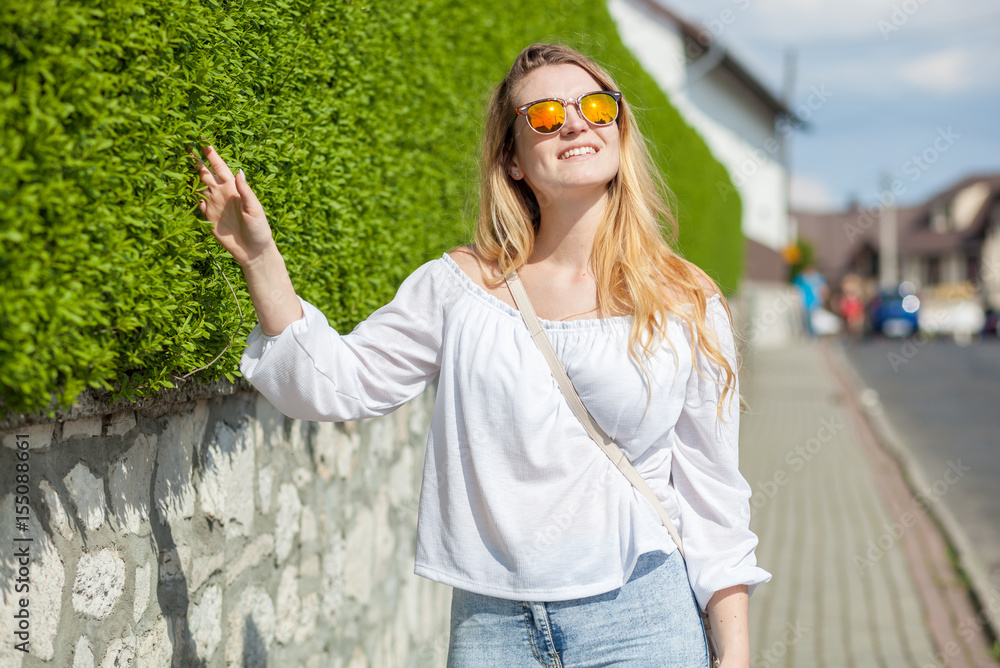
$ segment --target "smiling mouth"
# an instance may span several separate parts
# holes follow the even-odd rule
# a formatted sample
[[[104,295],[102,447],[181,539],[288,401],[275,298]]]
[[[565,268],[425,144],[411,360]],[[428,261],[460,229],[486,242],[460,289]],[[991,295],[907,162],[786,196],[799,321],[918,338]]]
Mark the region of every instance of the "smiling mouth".
[[[589,146],[583,146],[585,147],[580,147],[569,150],[561,154],[557,159],[563,160],[577,155],[594,154],[598,152],[596,148]]]

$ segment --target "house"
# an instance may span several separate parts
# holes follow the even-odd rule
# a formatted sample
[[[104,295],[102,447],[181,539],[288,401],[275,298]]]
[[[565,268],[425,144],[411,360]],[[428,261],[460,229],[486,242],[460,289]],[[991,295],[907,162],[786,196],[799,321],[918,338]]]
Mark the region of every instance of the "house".
[[[655,0],[609,0],[609,7],[624,43],[665,92],[681,114],[703,137],[713,154],[728,170],[742,202],[742,229],[746,242],[745,277],[757,281],[787,281],[787,268],[780,251],[794,241],[788,214],[788,175],[782,160],[783,141],[795,126],[802,123],[801,115],[794,114],[717,41],[715,32],[719,32],[735,10],[728,10],[702,27],[687,21]],[[719,197],[730,196],[732,188],[721,183]]]
[[[976,289],[988,308],[1000,311],[1000,173],[967,177],[919,205],[896,209],[898,241],[898,274],[901,280],[912,282],[918,290],[927,293],[966,283]],[[847,273],[856,273],[868,282],[870,291],[877,283],[879,272],[879,220],[881,208],[864,209],[854,206],[850,211],[829,214],[795,213],[799,235],[815,247],[817,267],[832,285],[837,285]]]

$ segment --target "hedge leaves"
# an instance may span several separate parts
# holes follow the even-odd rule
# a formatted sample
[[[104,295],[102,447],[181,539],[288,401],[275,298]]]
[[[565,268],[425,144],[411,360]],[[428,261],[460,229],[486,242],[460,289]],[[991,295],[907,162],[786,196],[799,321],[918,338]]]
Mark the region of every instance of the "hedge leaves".
[[[320,307],[342,332],[387,301],[410,270],[467,239],[474,219],[476,156],[485,96],[520,48],[533,41],[562,41],[578,47],[610,67],[637,106],[680,207],[683,250],[732,289],[740,270],[739,202],[718,200],[716,183],[727,178],[722,168],[625,50],[602,3],[566,0],[543,10],[537,3],[430,0],[259,0],[255,1],[123,0],[23,0],[0,7],[0,400],[7,414],[66,406],[88,386],[114,399],[146,396],[179,383],[237,377],[240,353],[254,320],[238,266],[218,245],[197,213],[197,180],[186,153],[200,140],[212,142],[233,167],[243,167],[266,210],[299,294]],[[245,318],[241,321],[226,279],[235,287]],[[223,350],[221,358],[184,381],[180,376],[209,363]]]

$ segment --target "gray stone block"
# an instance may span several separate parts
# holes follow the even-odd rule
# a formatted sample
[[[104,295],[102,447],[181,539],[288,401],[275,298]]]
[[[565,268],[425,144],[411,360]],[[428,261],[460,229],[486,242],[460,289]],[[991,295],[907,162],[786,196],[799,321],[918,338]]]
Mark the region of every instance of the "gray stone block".
[[[66,441],[72,438],[81,437],[96,437],[102,435],[103,421],[101,417],[92,417],[69,421],[62,423],[62,429],[61,440]]]
[[[313,477],[311,472],[307,469],[303,467],[298,467],[292,473],[292,482],[298,489],[303,490],[307,487],[312,480]]]
[[[358,510],[354,521],[347,531],[346,540],[346,558],[344,570],[344,594],[362,604],[368,603],[371,597],[375,562],[374,515],[371,509],[363,507]]]
[[[125,588],[125,564],[115,549],[106,548],[93,553],[83,553],[78,563],[73,587],[72,602],[74,609],[78,612],[97,619],[106,619],[114,609]]]
[[[299,581],[298,572],[294,565],[289,565],[283,569],[279,583],[276,601],[276,613],[277,619],[275,631],[275,640],[280,644],[287,644],[293,639],[300,622],[301,602],[298,591],[298,585]]]
[[[88,530],[95,531],[103,525],[105,517],[105,507],[106,501],[103,486],[103,481],[92,473],[84,463],[79,462],[64,479],[63,482],[77,510],[78,515],[82,523]]]
[[[106,430],[105,432],[107,436],[123,436],[132,430],[136,425],[136,421],[135,412],[131,410],[126,410],[108,416],[106,420]]]
[[[258,485],[258,495],[260,502],[260,510],[264,513],[270,513],[273,492],[274,472],[270,464],[260,468],[257,475]]]
[[[167,619],[159,616],[153,629],[143,635],[138,642],[138,665],[144,668],[171,668],[173,652],[173,639],[170,634]]]
[[[50,447],[53,441],[55,422],[48,422],[18,427],[17,429],[3,434],[2,439],[3,446],[17,451],[18,444],[27,441],[29,451],[41,451]]]
[[[154,487],[154,496],[161,524],[172,526],[182,520],[193,516],[195,505],[196,493],[192,483],[193,451],[203,438],[208,416],[208,405],[203,401],[198,403],[193,411],[168,417],[163,431],[158,438],[156,477]]]
[[[110,492],[114,517],[125,535],[132,533],[138,534],[150,516],[149,491],[152,481],[153,464],[156,457],[157,435],[138,434],[135,443],[119,461],[110,478]]]
[[[191,604],[188,616],[189,626],[198,659],[206,662],[210,661],[222,639],[222,616],[223,594],[221,588],[216,585],[207,587],[198,604]]]
[[[226,627],[227,642],[225,648],[225,660],[227,665],[249,668],[265,668],[270,647],[274,637],[276,621],[273,602],[265,590],[257,585],[253,585],[244,590],[236,606],[234,606],[227,618]]]
[[[294,637],[294,643],[302,643],[314,636],[317,628],[317,621],[319,613],[320,599],[318,592],[312,591],[302,597],[299,615],[299,622],[295,630]]]
[[[69,519],[59,495],[49,482],[42,477],[39,481],[39,488],[42,493],[45,504],[48,509],[50,518],[50,527],[54,527],[65,540],[73,540],[76,534],[73,528],[70,524]]]
[[[237,431],[232,430],[224,422],[216,422],[214,436],[204,453],[198,493],[202,511],[220,521],[224,526],[226,536],[251,535],[255,511],[254,478],[255,471],[255,451],[253,445],[252,426],[246,423]]]
[[[302,506],[295,486],[289,483],[285,483],[280,486],[278,497],[278,510],[275,525],[276,556],[279,564],[285,560],[293,549],[295,536],[298,532]]]
[[[258,447],[269,449],[284,445],[284,423],[287,418],[264,397],[258,394],[255,401],[255,416],[258,430],[256,443]]]
[[[54,657],[59,617],[61,613],[65,578],[65,567],[52,541],[42,528],[35,516],[31,515],[27,521],[28,527],[19,537],[33,538],[29,543],[7,539],[0,542],[0,631],[4,634],[0,646],[0,665],[20,666],[25,656],[23,652],[13,649],[14,614],[19,610],[19,599],[24,597],[24,592],[15,592],[16,578],[30,577],[29,607],[30,621],[29,655],[46,662]],[[14,527],[15,507],[13,494],[5,494],[0,501],[0,526]],[[16,554],[26,548],[30,564],[27,576],[19,572],[18,560],[24,555]]]
[[[73,660],[72,668],[94,668],[95,664],[95,659],[92,648],[88,639],[84,636],[80,636],[75,648]]]
[[[347,549],[346,543],[341,536],[335,535],[331,539],[326,551],[322,557],[322,577],[320,589],[321,599],[320,611],[329,624],[337,623],[337,612],[343,607],[345,597]]]
[[[127,638],[115,638],[109,643],[103,659],[101,663],[101,668],[131,668],[136,657],[136,648],[137,640],[134,634],[130,634]]]
[[[40,550],[41,558],[34,562],[35,567],[34,574],[35,585],[31,600],[32,607],[36,610],[32,628],[32,638],[31,653],[47,661],[54,657],[55,644],[59,628],[59,621],[62,609],[66,575],[66,567],[58,551],[50,539],[38,528],[38,532],[32,534],[36,537],[35,549]]]
[[[150,598],[150,588],[152,580],[152,564],[147,562],[145,566],[139,566],[135,568],[134,587],[133,610],[133,619],[135,623],[139,622],[144,614],[148,606]]]
[[[264,534],[259,536],[247,545],[239,556],[230,562],[225,572],[225,580],[227,587],[236,581],[243,572],[259,563],[266,557],[272,554],[274,550],[274,537],[270,534]]]
[[[193,595],[210,576],[223,568],[225,561],[225,555],[221,552],[216,552],[211,554],[195,558],[193,562],[190,574],[187,583],[189,594]]]
[[[185,578],[185,574],[191,571],[191,548],[186,545],[180,545],[170,548],[161,548],[159,555],[159,562],[158,575],[160,583],[165,583]]]
[[[315,515],[312,509],[309,505],[302,506],[301,517],[300,539],[303,544],[318,540],[318,530]]]

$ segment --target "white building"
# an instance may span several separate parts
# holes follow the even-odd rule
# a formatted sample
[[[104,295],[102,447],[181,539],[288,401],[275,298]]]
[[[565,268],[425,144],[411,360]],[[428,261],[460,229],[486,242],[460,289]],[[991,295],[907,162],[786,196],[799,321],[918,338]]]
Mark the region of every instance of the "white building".
[[[791,130],[788,120],[799,122],[788,109],[719,44],[712,32],[713,22],[706,29],[686,21],[654,0],[609,0],[609,8],[624,43],[666,94],[681,114],[703,137],[714,156],[727,168],[742,201],[742,229],[746,240],[745,277],[754,280],[783,281],[787,279],[786,266],[780,255],[781,250],[794,240],[788,213],[788,175],[783,163],[781,141]],[[732,20],[734,9],[717,18],[720,28]],[[732,194],[720,186],[720,198]]]

